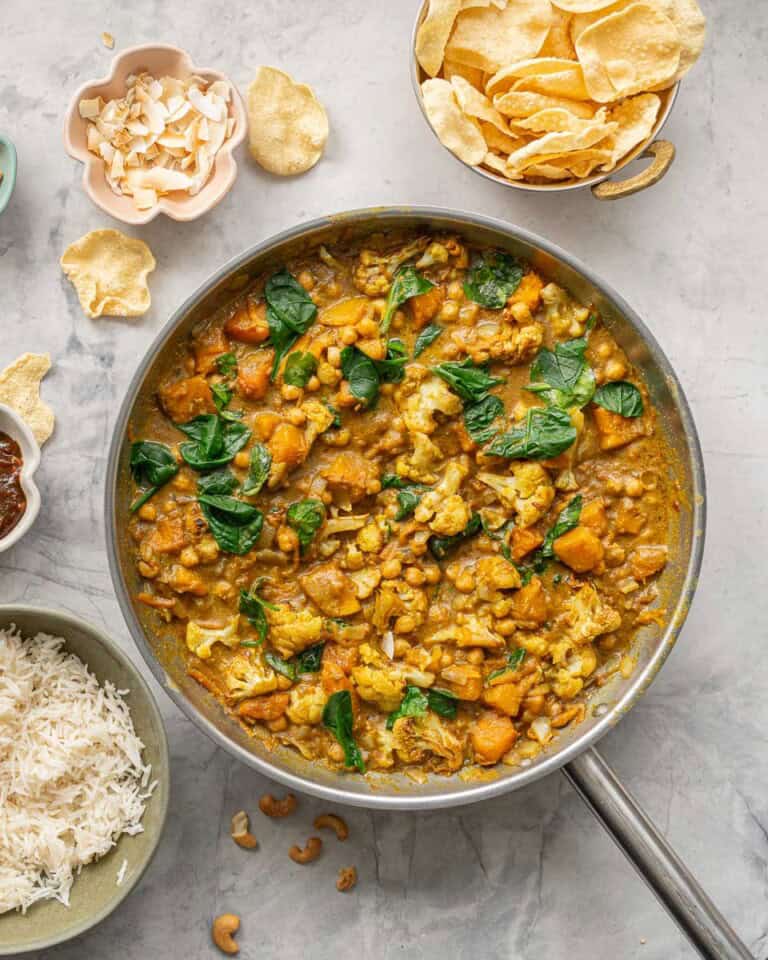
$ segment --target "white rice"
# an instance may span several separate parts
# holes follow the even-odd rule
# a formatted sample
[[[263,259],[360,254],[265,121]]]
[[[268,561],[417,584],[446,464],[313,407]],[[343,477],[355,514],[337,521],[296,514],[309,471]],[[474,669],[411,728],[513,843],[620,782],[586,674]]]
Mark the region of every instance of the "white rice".
[[[123,833],[134,835],[142,831],[141,818],[155,783],[150,783],[151,767],[142,762],[143,742],[136,736],[123,693],[108,682],[102,687],[79,658],[62,650],[63,639],[44,634],[24,640],[14,626],[0,633],[0,913],[19,908],[23,913],[35,901],[54,898],[68,906],[71,886],[82,866],[108,853]]]

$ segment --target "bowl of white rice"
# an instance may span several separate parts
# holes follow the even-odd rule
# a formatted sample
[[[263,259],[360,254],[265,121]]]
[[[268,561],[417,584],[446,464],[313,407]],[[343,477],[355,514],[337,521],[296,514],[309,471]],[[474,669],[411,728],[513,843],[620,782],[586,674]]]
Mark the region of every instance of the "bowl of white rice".
[[[157,849],[166,817],[169,793],[169,756],[161,715],[151,691],[126,654],[106,634],[69,613],[20,605],[0,605],[0,957],[40,950],[82,934],[108,916],[138,883]]]

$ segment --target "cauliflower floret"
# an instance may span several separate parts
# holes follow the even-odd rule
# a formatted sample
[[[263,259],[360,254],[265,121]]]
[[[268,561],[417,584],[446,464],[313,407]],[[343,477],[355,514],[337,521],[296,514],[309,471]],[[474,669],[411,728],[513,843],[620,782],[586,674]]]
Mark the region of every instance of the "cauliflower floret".
[[[603,634],[617,630],[621,625],[621,614],[604,602],[593,585],[587,583],[566,599],[563,605],[563,611],[557,619],[555,626],[560,629],[558,639],[551,645],[550,652],[554,663],[564,663],[572,648],[585,644]]]
[[[503,637],[492,630],[487,622],[473,615],[464,615],[464,620],[462,624],[454,623],[433,633],[422,641],[425,645],[432,646],[439,643],[453,643],[460,647],[480,647],[493,649],[502,647],[506,645]]]
[[[471,510],[458,494],[461,484],[469,472],[469,467],[466,457],[449,463],[442,479],[435,489],[424,494],[414,513],[415,519],[422,523],[428,523],[433,531],[441,535],[453,535],[462,531],[470,520]]]
[[[324,622],[322,617],[313,615],[309,610],[304,609],[297,611],[284,604],[273,611],[267,611],[267,617],[270,627],[269,641],[271,645],[283,658],[287,659],[319,641],[322,635]]]
[[[551,505],[555,495],[554,487],[546,470],[539,463],[518,461],[510,464],[513,476],[506,477],[484,472],[478,474],[478,479],[495,490],[502,503],[515,511],[518,527],[525,528],[531,526],[545,514]]]
[[[408,397],[402,406],[402,413],[407,429],[412,433],[423,433],[429,435],[436,430],[438,425],[434,416],[438,412],[451,417],[462,411],[462,404],[460,398],[452,392],[444,381],[436,376],[431,376],[420,384],[417,390]]]
[[[393,732],[386,729],[384,720],[374,723],[370,718],[368,724],[362,735],[358,739],[361,746],[368,752],[367,765],[368,769],[389,769],[394,765],[395,759],[394,754],[395,744]]]
[[[411,436],[413,441],[413,451],[398,458],[396,465],[396,471],[399,476],[421,483],[430,484],[436,482],[437,476],[432,472],[433,466],[443,458],[442,452],[438,446],[432,442],[425,433],[413,432]]]
[[[449,256],[449,251],[443,244],[436,242],[431,242],[415,265],[417,269],[423,269],[436,264],[444,264],[448,262]]]
[[[224,679],[230,697],[236,701],[272,692],[278,688],[278,676],[263,660],[260,654],[253,654],[247,655],[237,655],[230,662],[224,672]]]
[[[428,607],[428,600],[424,590],[409,585],[402,579],[384,581],[376,595],[371,621],[374,627],[380,631],[387,629],[392,618],[397,618],[394,627],[395,634],[412,632],[424,621]]]
[[[323,710],[328,698],[321,685],[312,683],[310,684],[301,684],[291,689],[290,694],[290,702],[286,712],[289,719],[292,723],[313,725],[321,723]]]
[[[503,316],[497,321],[484,321],[473,327],[460,327],[452,331],[451,337],[461,351],[465,353],[477,364],[485,363],[489,360],[504,360],[508,363],[515,364],[529,362],[541,347],[544,339],[544,326],[538,322],[533,322],[520,326],[507,322]]]
[[[400,760],[405,763],[424,764],[430,769],[438,773],[450,773],[459,769],[463,762],[464,744],[447,722],[430,710],[426,715],[419,717],[405,717],[396,721],[393,728],[395,750]]]
[[[353,283],[357,289],[369,296],[379,296],[388,292],[390,284],[395,272],[400,265],[420,254],[425,248],[429,241],[427,237],[421,237],[392,254],[385,255],[370,249],[361,250],[358,263],[353,272]]]
[[[371,567],[356,571],[350,571],[347,575],[355,584],[357,598],[360,600],[368,599],[373,593],[380,583],[382,578],[379,570]]]
[[[572,338],[581,336],[584,332],[589,315],[589,310],[575,302],[565,290],[553,283],[549,283],[541,291],[541,298],[545,308],[546,317],[553,330],[556,338]]]
[[[513,589],[518,589],[521,585],[520,576],[515,566],[500,556],[482,557],[477,563],[476,572],[476,591],[480,600],[491,601],[498,598],[498,591]]]
[[[211,656],[213,644],[219,642],[230,648],[235,648],[239,644],[238,628],[240,615],[236,615],[226,622],[225,626],[218,628],[204,627],[192,620],[188,621],[186,631],[186,642],[188,649],[201,659],[207,659]]]
[[[387,713],[397,709],[403,697],[405,686],[405,677],[395,668],[394,664],[390,667],[359,666],[352,669],[351,673],[357,692],[362,699],[376,704],[379,709]]]
[[[304,434],[307,450],[311,447],[315,439],[332,425],[335,414],[324,404],[312,398],[302,403],[300,407],[307,418]]]

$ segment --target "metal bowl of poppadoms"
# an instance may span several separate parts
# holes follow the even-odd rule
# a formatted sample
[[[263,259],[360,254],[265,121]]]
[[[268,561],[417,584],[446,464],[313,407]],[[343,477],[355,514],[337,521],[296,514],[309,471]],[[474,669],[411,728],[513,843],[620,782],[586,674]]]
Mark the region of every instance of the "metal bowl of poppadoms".
[[[110,570],[120,606],[137,647],[165,691],[201,730],[238,760],[288,787],[336,803],[389,810],[417,810],[447,808],[488,799],[524,786],[558,769],[565,773],[683,929],[707,960],[741,960],[750,956],[689,873],[594,749],[594,744],[620,720],[644,693],[669,655],[685,619],[696,587],[703,551],[705,515],[705,487],[702,458],[696,430],[681,387],[670,364],[644,323],[622,298],[584,264],[556,246],[520,228],[482,216],[436,208],[394,207],[352,211],[301,224],[250,248],[223,266],[179,307],[152,344],[133,377],[118,415],[109,456],[105,487],[105,513]],[[569,290],[578,301],[591,304],[645,380],[670,457],[671,480],[678,488],[679,515],[670,536],[670,559],[657,584],[665,614],[663,626],[651,623],[641,627],[632,645],[636,669],[626,678],[619,673],[591,696],[585,720],[525,766],[502,767],[490,778],[430,775],[418,783],[402,773],[364,775],[334,770],[304,759],[289,747],[274,747],[249,734],[187,671],[183,652],[136,596],[142,589],[127,522],[133,488],[129,463],[132,431],[155,403],[158,384],[183,354],[192,330],[235,299],[257,278],[299,255],[311,254],[323,246],[358,244],[373,233],[455,232],[472,244],[500,249],[529,262],[534,269]]]
[[[416,17],[410,45],[410,71],[415,96],[424,119],[440,143],[461,162],[486,179],[514,189],[545,193],[591,188],[594,196],[602,201],[631,195],[661,180],[674,160],[675,148],[668,140],[657,139],[677,100],[680,77],[693,65],[703,46],[705,20],[695,4],[686,6],[687,22],[674,24],[662,14],[668,41],[677,30],[680,47],[677,69],[651,92],[643,92],[619,101],[608,101],[610,90],[602,94],[604,102],[591,102],[573,40],[604,15],[604,11],[571,15],[550,7],[549,0],[529,0],[526,4],[501,8],[493,3],[471,7],[440,22],[440,10],[451,7],[423,2]],[[565,157],[550,152],[523,173],[507,169],[506,158],[535,136],[518,123],[532,123],[532,111],[555,109],[556,113],[536,113],[542,129],[555,134],[567,120],[590,142],[584,126],[603,106],[607,111],[606,121],[620,121],[619,129],[627,148],[606,161],[605,139],[578,151],[584,175],[569,174]],[[537,56],[520,52],[518,62],[491,73],[487,51],[467,50],[469,40],[498,35],[530,27],[530,22],[507,23],[506,18],[520,17],[516,11],[528,9],[534,17],[542,4],[551,9],[552,20],[548,35],[544,26],[531,44],[515,45],[512,50],[534,49],[544,36],[544,43]],[[640,157],[652,160],[640,173],[623,180],[610,179]],[[664,69],[671,70],[675,58],[666,60]],[[464,62],[450,60],[451,53],[461,56]],[[488,150],[481,160],[483,139]],[[423,87],[432,78],[442,81]],[[422,39],[426,21],[427,45]]]

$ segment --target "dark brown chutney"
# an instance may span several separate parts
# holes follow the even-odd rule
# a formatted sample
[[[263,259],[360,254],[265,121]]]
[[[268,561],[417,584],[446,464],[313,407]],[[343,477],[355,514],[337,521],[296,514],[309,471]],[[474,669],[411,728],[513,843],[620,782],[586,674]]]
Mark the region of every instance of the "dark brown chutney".
[[[20,480],[23,463],[22,453],[19,445],[14,439],[0,430],[0,539],[6,535],[16,526],[26,509],[27,503],[26,497],[22,489]]]

